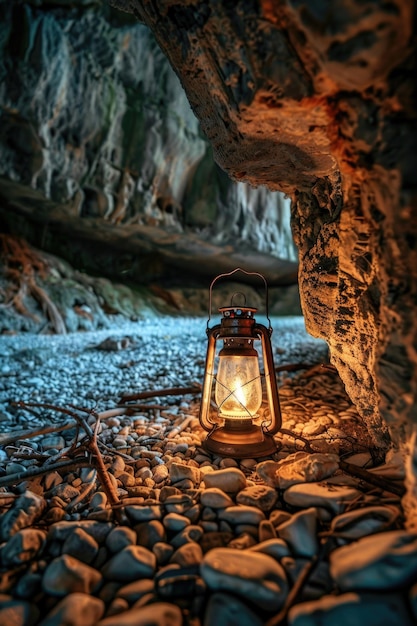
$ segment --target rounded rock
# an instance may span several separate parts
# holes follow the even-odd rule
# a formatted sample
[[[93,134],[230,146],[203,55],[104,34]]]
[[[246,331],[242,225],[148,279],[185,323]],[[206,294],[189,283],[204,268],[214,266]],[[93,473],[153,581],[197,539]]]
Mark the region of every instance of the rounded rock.
[[[277,611],[282,607],[288,593],[288,586],[285,572],[281,565],[268,555],[244,550],[237,550],[229,548],[216,548],[205,554],[200,570],[202,577],[210,589],[217,591],[228,591],[248,600],[254,604],[262,608],[268,607],[270,611]]]

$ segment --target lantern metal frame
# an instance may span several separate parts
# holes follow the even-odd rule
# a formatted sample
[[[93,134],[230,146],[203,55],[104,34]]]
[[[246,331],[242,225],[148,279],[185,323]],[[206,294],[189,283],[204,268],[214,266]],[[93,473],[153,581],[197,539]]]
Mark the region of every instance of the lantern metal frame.
[[[282,420],[270,338],[273,332],[268,310],[268,286],[265,277],[257,272],[249,272],[239,267],[232,271],[218,275],[211,283],[209,291],[209,314],[206,330],[208,342],[199,418],[201,426],[209,433],[202,444],[205,450],[218,455],[236,458],[256,458],[273,455],[277,450],[277,445],[273,437],[281,428]],[[216,406],[218,416],[216,420],[212,420],[212,398],[217,372],[213,372],[216,355],[216,343],[222,339],[225,347],[233,351],[233,345],[238,346],[237,356],[253,349],[253,341],[261,340],[263,365],[264,371],[262,375],[266,390],[266,398],[269,414],[265,420],[263,416],[253,419],[223,419]],[[265,290],[265,315],[268,321],[268,327],[256,322],[254,315],[256,308],[233,304],[234,297],[242,292],[233,293],[230,306],[218,308],[223,315],[221,323],[209,328],[212,312],[212,293],[215,283],[220,279],[229,278],[240,271],[248,276],[257,277],[263,281]],[[260,420],[260,424],[254,423]]]

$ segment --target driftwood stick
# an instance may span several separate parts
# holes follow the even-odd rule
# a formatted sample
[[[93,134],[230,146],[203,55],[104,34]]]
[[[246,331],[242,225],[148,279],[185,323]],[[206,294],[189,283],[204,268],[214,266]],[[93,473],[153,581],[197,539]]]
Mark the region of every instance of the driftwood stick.
[[[120,505],[121,503],[116,490],[111,480],[104,463],[103,458],[97,444],[97,435],[100,422],[101,421],[97,420],[94,430],[87,445],[93,456],[94,464],[98,474],[98,478],[105,492],[112,507],[116,505]]]
[[[156,397],[168,396],[173,395],[192,394],[196,394],[201,392],[201,386],[196,384],[189,387],[174,387],[165,389],[153,390],[145,391],[134,394],[123,394],[118,404],[123,404],[132,401],[149,398]]]
[[[353,464],[347,462],[341,459],[339,463],[340,468],[347,473],[383,490],[394,494],[401,497],[405,494],[405,488],[402,486],[393,484],[392,482],[387,480]]]
[[[283,607],[276,615],[266,622],[266,626],[278,626],[282,624],[287,617],[289,611],[296,601],[298,595],[316,566],[319,558],[316,554],[311,560],[306,563],[301,571],[299,576],[295,583],[289,592]]]
[[[8,486],[12,486],[27,479],[42,475],[47,473],[64,469],[70,470],[71,469],[83,467],[91,467],[91,462],[85,458],[78,459],[70,459],[49,465],[40,467],[30,467],[24,471],[0,477],[0,487]]]
[[[0,446],[5,446],[15,442],[16,441],[22,439],[29,439],[41,435],[47,434],[52,432],[56,432],[70,429],[76,426],[76,422],[69,422],[58,426],[47,426],[31,430],[25,430],[15,431],[11,433],[0,434]]]

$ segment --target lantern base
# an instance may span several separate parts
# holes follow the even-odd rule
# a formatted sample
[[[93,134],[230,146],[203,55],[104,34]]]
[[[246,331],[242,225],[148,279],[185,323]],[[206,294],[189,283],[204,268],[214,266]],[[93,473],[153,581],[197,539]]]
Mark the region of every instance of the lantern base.
[[[237,458],[256,458],[269,456],[275,453],[278,449],[277,445],[272,436],[265,433],[260,427],[253,426],[250,430],[245,430],[241,432],[232,431],[223,427],[216,428],[212,430],[203,442],[202,447],[207,451],[214,454],[226,457]]]

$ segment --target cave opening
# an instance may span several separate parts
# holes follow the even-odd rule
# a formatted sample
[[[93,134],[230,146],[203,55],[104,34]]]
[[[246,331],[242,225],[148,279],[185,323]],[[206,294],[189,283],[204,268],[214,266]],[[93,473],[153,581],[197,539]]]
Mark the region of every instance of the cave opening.
[[[415,314],[417,273],[414,164],[416,141],[414,4],[407,1],[307,3],[302,0],[174,3],[163,0],[39,1],[0,2],[0,226],[0,623],[28,626],[120,626],[152,623],[185,626],[308,626],[358,623],[412,625],[417,619],[417,571],[415,438],[417,347]],[[212,294],[213,279],[226,275],[228,279]],[[206,377],[216,379],[211,393],[204,394]],[[253,277],[265,277],[268,297]],[[220,345],[209,355],[213,337]]]

